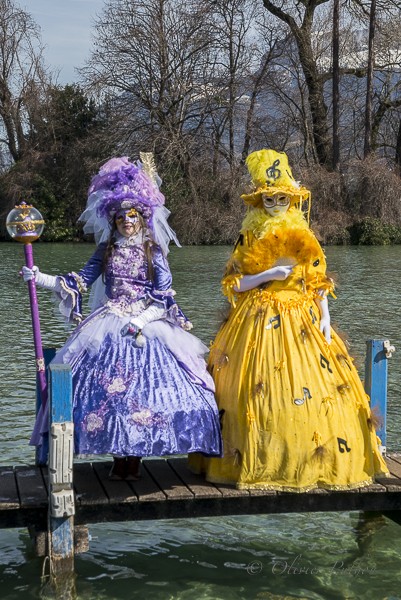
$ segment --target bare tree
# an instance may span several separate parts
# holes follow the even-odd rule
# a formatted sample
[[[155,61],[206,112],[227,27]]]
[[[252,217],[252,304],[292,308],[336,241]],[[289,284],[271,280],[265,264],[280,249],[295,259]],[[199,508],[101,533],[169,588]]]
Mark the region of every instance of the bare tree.
[[[297,44],[299,58],[303,71],[308,89],[310,109],[313,129],[313,136],[318,160],[321,165],[330,166],[331,162],[330,140],[329,129],[327,120],[328,111],[324,95],[324,86],[313,49],[312,38],[314,19],[317,8],[329,0],[303,0],[299,3],[295,3],[288,0],[281,1],[263,0],[265,8],[289,27]]]
[[[120,115],[120,123],[114,118],[116,145],[135,151],[147,145],[159,154],[172,173],[179,162],[181,173],[190,183],[192,195],[198,194],[192,180],[198,176],[191,172],[194,164],[200,164],[200,156],[211,165],[213,179],[228,165],[231,176],[236,171],[241,155],[249,150],[258,94],[276,43],[271,27],[266,27],[266,11],[254,0],[227,0],[223,3],[212,0],[108,0],[104,13],[96,21],[95,47],[90,60],[82,73],[91,88],[113,96],[114,115]]]
[[[25,155],[29,147],[29,140],[32,132],[33,120],[40,109],[40,105],[44,100],[47,81],[47,75],[43,66],[41,41],[38,27],[34,22],[29,14],[23,10],[12,0],[0,0],[0,144],[5,145],[10,156],[13,161],[18,161]]]
[[[354,125],[355,129],[355,147],[362,146],[361,155],[365,157],[381,148],[386,152],[386,148],[395,148],[397,132],[393,131],[392,139],[388,139],[389,129],[386,122],[387,116],[391,120],[391,113],[399,107],[400,74],[401,54],[399,14],[401,3],[397,0],[351,0],[347,7],[353,21],[353,29],[357,30],[359,22],[361,28],[366,32],[366,40],[355,54],[355,69],[343,69],[344,73],[352,74],[362,79],[365,83],[364,103],[362,107],[360,89],[355,96],[355,105],[356,109]],[[357,142],[362,136],[362,143]],[[380,131],[387,131],[384,135]]]
[[[368,59],[367,68],[365,115],[364,154],[365,158],[370,154],[372,146],[372,107],[373,85],[373,75],[375,58],[374,51],[374,43],[376,24],[376,0],[371,0],[370,8],[369,21]]]
[[[117,131],[121,146],[135,147],[139,139],[160,154],[167,151],[173,152],[186,164],[188,150],[182,142],[197,131],[205,118],[204,97],[208,82],[205,76],[213,59],[209,54],[210,38],[208,31],[208,20],[204,3],[193,0],[189,2],[182,0],[109,0],[103,13],[99,16],[95,25],[95,46],[90,60],[82,73],[92,89],[97,89],[103,94],[111,94],[114,98],[114,111],[123,115],[123,124]]]
[[[226,0],[222,2],[207,0],[212,16],[210,28],[213,39],[213,50],[215,57],[213,69],[209,71],[212,83],[211,89],[212,93],[218,93],[219,103],[212,101],[209,105],[213,125],[214,149],[213,164],[217,162],[219,155],[225,156],[232,175],[238,162],[240,140],[242,136],[244,119],[248,118],[248,135],[255,103],[255,95],[271,58],[266,53],[267,46],[258,30],[257,23],[263,24],[263,12],[255,0]],[[252,103],[248,107],[248,100]],[[249,139],[245,144],[249,146]]]
[[[339,165],[340,157],[339,121],[339,101],[340,92],[339,88],[340,82],[340,63],[339,58],[340,46],[340,42],[339,38],[340,34],[339,30],[340,16],[340,0],[334,0],[333,5],[333,30],[332,41],[333,85],[333,125],[332,164],[333,170],[337,170]]]
[[[261,108],[263,101],[262,93],[266,87],[271,88],[271,83],[275,75],[274,70],[275,62],[283,53],[285,42],[285,38],[279,41],[276,28],[271,27],[269,23],[264,24],[262,19],[262,23],[259,27],[259,36],[258,43],[255,44],[255,55],[259,57],[259,67],[256,71],[249,74],[247,81],[249,88],[249,106],[246,114],[246,118],[244,128],[244,140],[241,155],[243,164],[249,152],[252,140],[253,142],[257,119],[262,120],[268,112],[265,107]],[[272,120],[267,118],[271,132],[274,128],[271,125]]]

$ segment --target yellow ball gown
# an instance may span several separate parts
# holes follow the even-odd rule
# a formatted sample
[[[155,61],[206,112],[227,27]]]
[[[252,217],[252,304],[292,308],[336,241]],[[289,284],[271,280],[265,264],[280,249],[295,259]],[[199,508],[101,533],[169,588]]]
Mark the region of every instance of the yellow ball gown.
[[[254,209],[245,219],[240,237],[227,266],[227,273],[222,282],[224,291],[232,306],[228,319],[222,326],[211,348],[209,367],[216,383],[216,397],[222,416],[223,458],[205,458],[198,455],[189,456],[189,466],[196,472],[205,471],[207,480],[217,483],[231,483],[240,488],[259,488],[280,490],[305,491],[318,487],[329,489],[346,489],[368,485],[376,475],[385,475],[388,471],[379,449],[368,398],[344,343],[334,331],[329,345],[319,328],[320,312],[315,300],[320,291],[326,294],[333,291],[333,281],[326,276],[326,261],[323,251],[299,209],[293,208],[280,216],[271,217],[262,209]],[[284,281],[273,281],[249,291],[237,293],[233,290],[243,275],[259,273],[274,266],[293,264],[293,273]]]

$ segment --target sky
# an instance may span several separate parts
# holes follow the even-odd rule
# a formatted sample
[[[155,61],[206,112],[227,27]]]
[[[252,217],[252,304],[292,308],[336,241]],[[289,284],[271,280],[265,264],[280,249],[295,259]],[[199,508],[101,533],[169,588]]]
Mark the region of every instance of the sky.
[[[77,81],[79,77],[74,68],[84,65],[85,61],[89,56],[92,43],[93,23],[96,15],[101,13],[104,5],[104,0],[17,0],[18,4],[31,15],[34,21],[40,26],[42,40],[45,46],[45,62],[53,70],[59,71],[58,82],[63,85]]]

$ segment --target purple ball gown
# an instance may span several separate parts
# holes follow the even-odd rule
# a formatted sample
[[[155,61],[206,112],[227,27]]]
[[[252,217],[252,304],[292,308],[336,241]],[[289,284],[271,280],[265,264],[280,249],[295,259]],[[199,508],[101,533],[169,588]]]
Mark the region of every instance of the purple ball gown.
[[[79,455],[100,454],[154,456],[200,452],[210,456],[220,456],[222,449],[218,410],[215,402],[213,381],[207,370],[203,356],[208,348],[187,330],[192,326],[173,299],[172,279],[167,260],[156,245],[153,249],[153,281],[148,276],[148,265],[143,244],[136,238],[120,238],[114,248],[105,272],[105,294],[100,306],[78,326],[52,362],[71,365],[73,378],[73,416],[75,428],[75,453]],[[94,283],[101,275],[105,246],[101,244],[81,272],[58,277],[60,309],[65,316],[80,317],[81,292]],[[146,340],[144,347],[135,347],[132,336],[121,336],[121,330],[130,320],[139,315],[154,302],[165,310],[162,317],[147,324],[142,332]],[[39,412],[31,440],[32,444],[40,445],[47,430],[48,412],[46,407]]]

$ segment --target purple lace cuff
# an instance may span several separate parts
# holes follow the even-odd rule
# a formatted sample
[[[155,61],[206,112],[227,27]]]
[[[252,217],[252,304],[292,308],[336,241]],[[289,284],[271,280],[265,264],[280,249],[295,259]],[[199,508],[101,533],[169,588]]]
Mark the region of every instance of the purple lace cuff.
[[[148,297],[154,301],[158,303],[163,305],[163,307],[167,310],[172,301],[174,302],[173,298],[175,294],[174,290],[170,288],[165,290],[158,290],[152,289],[148,291]]]
[[[63,276],[58,276],[57,280],[60,285],[59,291],[56,291],[56,296],[59,301],[59,310],[63,317],[69,322],[82,322],[82,292],[87,289],[85,284],[81,277],[73,272]]]
[[[174,300],[175,292],[172,288],[164,290],[151,290],[148,295],[149,298],[163,306],[166,312],[166,320],[177,325],[187,331],[193,328],[193,324],[189,320]]]

